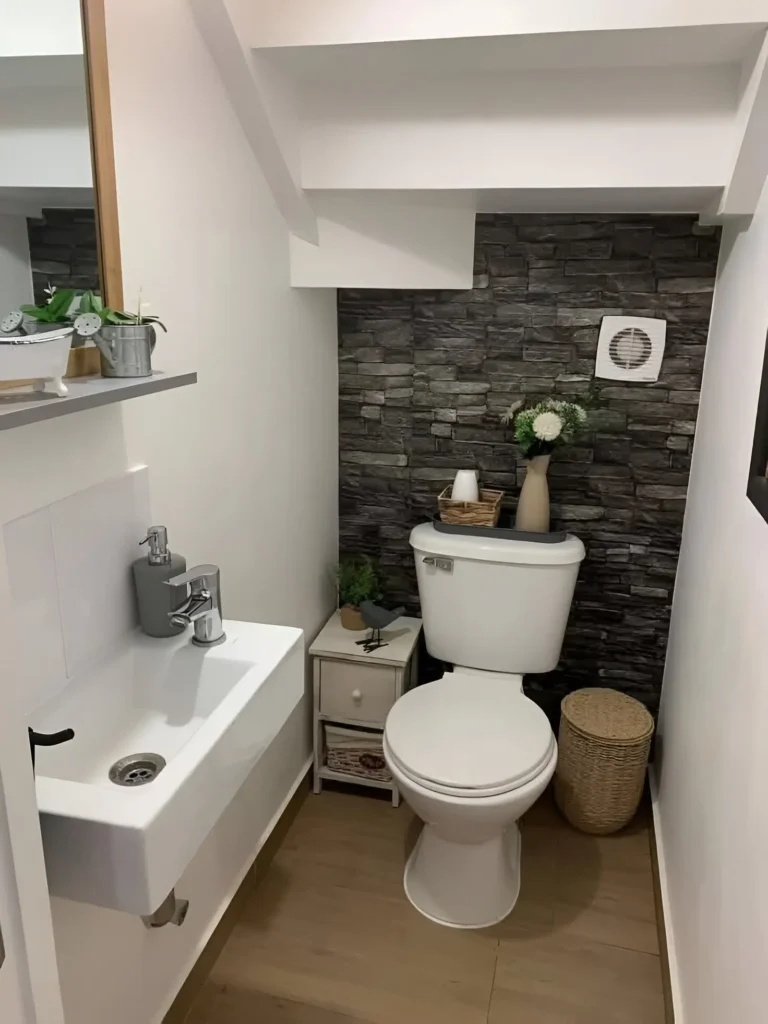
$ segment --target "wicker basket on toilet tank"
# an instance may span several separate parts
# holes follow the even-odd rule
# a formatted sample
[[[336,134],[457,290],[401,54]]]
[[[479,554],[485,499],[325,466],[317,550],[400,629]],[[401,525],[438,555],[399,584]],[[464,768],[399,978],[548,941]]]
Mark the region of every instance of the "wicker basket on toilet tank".
[[[613,689],[587,688],[573,692],[562,701],[555,789],[556,803],[566,818],[577,829],[590,834],[609,834],[626,826],[635,814],[641,798],[654,723],[651,715],[641,703]]]

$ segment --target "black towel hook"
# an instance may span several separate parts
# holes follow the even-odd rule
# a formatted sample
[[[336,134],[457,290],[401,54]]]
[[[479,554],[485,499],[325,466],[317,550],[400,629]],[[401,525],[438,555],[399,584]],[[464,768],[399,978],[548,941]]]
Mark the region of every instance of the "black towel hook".
[[[75,736],[74,730],[70,728],[59,731],[55,733],[47,734],[38,732],[28,727],[31,756],[34,768],[35,764],[35,751],[37,746],[54,746],[72,740]]]

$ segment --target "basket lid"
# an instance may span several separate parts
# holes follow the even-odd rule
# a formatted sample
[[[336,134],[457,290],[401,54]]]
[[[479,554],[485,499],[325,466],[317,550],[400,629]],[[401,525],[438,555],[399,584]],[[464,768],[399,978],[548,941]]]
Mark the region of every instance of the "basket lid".
[[[614,743],[633,742],[646,738],[653,732],[654,726],[653,718],[644,705],[635,699],[614,689],[593,687],[577,690],[565,697],[561,704],[562,715],[571,727],[584,735]]]
[[[485,537],[474,534],[462,535],[435,530],[433,523],[422,523],[413,528],[410,537],[410,544],[416,551],[426,554],[496,563],[553,565],[578,564],[585,557],[585,549],[581,539],[569,534],[560,542],[549,544],[532,544],[524,540],[492,536]]]

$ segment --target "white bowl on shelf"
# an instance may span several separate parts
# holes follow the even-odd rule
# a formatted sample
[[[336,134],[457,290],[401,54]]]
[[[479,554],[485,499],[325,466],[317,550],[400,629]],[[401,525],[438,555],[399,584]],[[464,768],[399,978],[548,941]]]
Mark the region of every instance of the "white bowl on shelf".
[[[46,391],[46,384],[50,383],[54,393],[60,397],[66,396],[68,392],[62,381],[67,369],[73,331],[72,326],[35,334],[0,337],[0,381],[34,380],[35,391]]]

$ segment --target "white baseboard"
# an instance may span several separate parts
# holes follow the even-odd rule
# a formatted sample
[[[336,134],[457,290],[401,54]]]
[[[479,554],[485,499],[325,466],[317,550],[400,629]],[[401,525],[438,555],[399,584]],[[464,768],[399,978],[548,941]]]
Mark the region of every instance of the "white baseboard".
[[[654,832],[661,898],[664,914],[664,925],[666,940],[670,987],[675,1024],[685,1024],[682,1003],[680,980],[670,905],[662,825],[658,805],[658,790],[654,767],[650,765],[648,771],[654,827]]]

